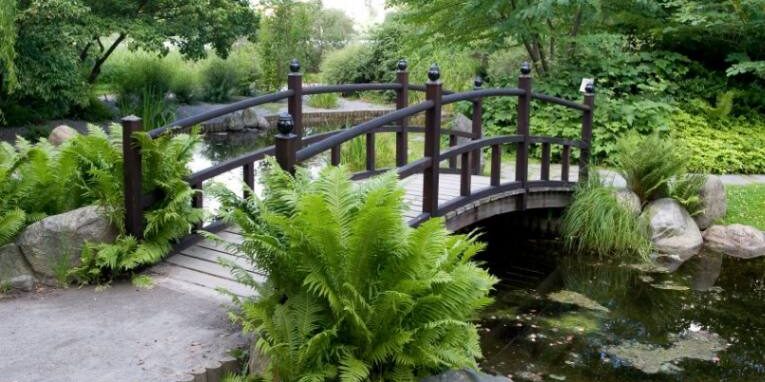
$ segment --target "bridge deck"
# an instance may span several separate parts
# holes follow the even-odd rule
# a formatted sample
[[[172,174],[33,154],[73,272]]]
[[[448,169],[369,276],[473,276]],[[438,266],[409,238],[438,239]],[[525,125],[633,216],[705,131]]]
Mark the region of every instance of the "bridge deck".
[[[212,293],[217,294],[216,289],[224,288],[238,295],[246,296],[252,294],[251,290],[235,281],[229,270],[218,263],[219,258],[229,260],[242,265],[249,265],[246,259],[233,251],[224,244],[208,240],[203,240],[170,256],[163,262],[149,269],[148,273],[154,277],[155,282],[172,287],[204,293]],[[402,180],[401,184],[406,189],[405,200],[409,208],[405,213],[406,220],[410,220],[421,214],[422,186],[422,175],[418,174]],[[439,185],[439,204],[460,196],[460,176],[456,174],[441,174]],[[234,243],[241,243],[242,237],[237,227],[228,227],[217,234],[225,240]],[[473,176],[471,180],[473,190],[489,186],[489,177],[483,176]],[[262,278],[260,274],[253,273],[254,276]]]

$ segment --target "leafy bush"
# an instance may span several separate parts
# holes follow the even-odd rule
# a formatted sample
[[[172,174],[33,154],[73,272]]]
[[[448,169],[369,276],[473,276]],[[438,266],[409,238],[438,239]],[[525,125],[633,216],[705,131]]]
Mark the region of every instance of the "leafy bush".
[[[589,180],[578,185],[573,197],[573,201],[567,208],[562,219],[561,232],[564,240],[570,251],[577,253],[587,253],[594,254],[603,258],[627,258],[645,260],[650,252],[651,246],[648,240],[648,227],[642,224],[638,218],[618,202],[613,189],[603,186],[597,176],[592,176]]]
[[[644,204],[648,202],[669,195],[669,184],[670,180],[684,176],[686,158],[678,152],[676,143],[672,140],[655,135],[645,136],[640,136],[636,134],[631,134],[622,138],[617,144],[616,154],[611,158],[616,169],[626,180],[628,188],[635,192]]]
[[[213,59],[202,72],[204,100],[212,102],[224,102],[229,101],[239,88],[240,79],[238,74],[233,65],[223,60],[217,59]]]
[[[702,188],[707,180],[707,176],[702,174],[688,174],[686,175],[677,177],[670,180],[668,186],[668,192],[669,196],[677,201],[693,216],[704,212],[704,208],[700,193]]]
[[[332,84],[360,83],[375,82],[374,73],[375,67],[370,67],[371,53],[369,47],[361,44],[354,44],[328,53],[322,62],[320,68],[323,80],[327,83]]]
[[[118,106],[122,109],[126,109],[135,108],[142,103],[144,95],[150,94],[164,97],[170,91],[174,75],[174,69],[168,62],[157,57],[145,55],[137,55],[127,59],[126,63],[122,66],[116,69],[118,72],[114,74],[114,81],[113,85],[118,99]]]
[[[170,85],[170,90],[174,95],[177,102],[184,104],[192,104],[200,98],[201,88],[199,76],[195,69],[187,67],[178,67]]]
[[[332,109],[336,109],[339,105],[339,100],[337,95],[333,93],[323,93],[309,96],[308,103],[309,106],[317,108]]]
[[[241,281],[256,288],[259,298],[238,300],[242,314],[237,316],[246,330],[258,334],[256,348],[271,360],[267,371],[283,381],[330,380],[356,381],[373,380],[407,380],[451,368],[476,367],[475,359],[481,355],[475,326],[469,322],[476,312],[491,301],[488,294],[496,280],[469,259],[484,248],[473,235],[450,235],[441,219],[432,219],[415,228],[408,227],[403,218],[403,193],[393,172],[374,179],[361,186],[352,183],[347,172],[341,168],[327,168],[313,181],[304,169],[293,177],[279,169],[272,160],[264,180],[265,188],[262,200],[254,196],[244,200],[227,190],[219,190],[227,218],[242,227],[244,240],[238,248],[267,279],[264,284],[257,284],[243,268],[230,264]]]

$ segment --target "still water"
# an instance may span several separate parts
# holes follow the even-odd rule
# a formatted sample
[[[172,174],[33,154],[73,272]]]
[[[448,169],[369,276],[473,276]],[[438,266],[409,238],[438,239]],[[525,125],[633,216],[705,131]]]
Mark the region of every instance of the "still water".
[[[490,245],[483,257],[492,273],[502,278],[492,307],[482,314],[480,322],[484,359],[481,364],[484,371],[494,374],[510,376],[515,381],[765,381],[765,259],[741,260],[707,252],[686,263],[674,274],[651,273],[626,264],[610,263],[566,252],[553,234],[535,235],[526,230],[509,227],[506,221],[492,221],[482,228]]]

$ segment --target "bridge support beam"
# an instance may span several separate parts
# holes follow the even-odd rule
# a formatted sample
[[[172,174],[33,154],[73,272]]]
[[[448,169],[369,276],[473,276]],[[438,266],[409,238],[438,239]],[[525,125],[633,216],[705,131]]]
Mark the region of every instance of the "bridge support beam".
[[[407,107],[409,102],[409,94],[408,89],[409,83],[407,67],[407,60],[401,59],[397,65],[397,73],[396,71],[397,82],[402,85],[401,89],[397,91],[396,100],[396,109],[399,110]],[[403,118],[398,122],[399,128],[396,134],[396,166],[399,167],[406,165],[408,161],[408,134],[407,132],[408,118]]]
[[[302,109],[302,99],[303,95],[302,86],[302,73],[300,73],[300,64],[297,59],[293,59],[290,63],[290,71],[287,83],[288,89],[293,91],[294,93],[288,100],[288,113],[292,116],[294,128],[293,127],[293,132],[298,138],[298,145],[302,144],[302,138],[304,135],[304,131],[302,119],[303,114]]]

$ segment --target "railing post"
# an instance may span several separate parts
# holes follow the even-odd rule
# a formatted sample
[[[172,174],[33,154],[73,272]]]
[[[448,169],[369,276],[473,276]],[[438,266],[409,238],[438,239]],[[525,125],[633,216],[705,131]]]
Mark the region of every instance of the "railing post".
[[[134,138],[133,133],[143,131],[141,119],[133,115],[122,118],[123,152],[124,198],[125,216],[125,228],[127,234],[139,239],[143,238],[143,216],[142,193],[142,167],[141,150],[137,140]]]
[[[429,168],[424,171],[423,182],[423,200],[422,207],[424,212],[436,216],[438,209],[439,175],[440,138],[441,122],[442,84],[439,80],[440,76],[440,68],[434,63],[428,71],[428,76],[429,80],[426,84],[426,99],[433,102],[433,107],[427,110],[425,116],[425,133],[424,156],[431,159],[431,164]]]
[[[288,81],[287,85],[289,90],[293,90],[294,94],[288,98],[288,112],[292,117],[293,125],[294,125],[292,133],[298,137],[298,145],[301,145],[304,132],[302,117],[302,99],[303,95],[302,86],[302,73],[300,73],[300,62],[296,59],[292,59],[290,63],[290,72],[288,75]]]
[[[287,113],[284,113],[280,115],[277,125],[278,133],[275,137],[275,154],[277,162],[282,169],[292,174],[295,174],[296,157],[299,141],[299,137],[293,133],[294,121],[291,115]]]
[[[243,179],[245,186],[246,186],[242,195],[246,198],[250,196],[250,190],[253,190],[254,186],[254,163],[249,163],[242,166],[243,173]]]
[[[397,82],[402,86],[400,90],[397,91],[396,100],[396,110],[408,107],[409,99],[408,86],[409,84],[407,66],[407,61],[403,59],[398,61],[396,74]],[[403,118],[398,122],[399,128],[396,134],[396,166],[399,167],[408,163],[408,135],[407,130],[408,118]]]
[[[518,81],[518,87],[526,92],[518,97],[517,118],[517,134],[523,136],[523,141],[518,143],[516,157],[516,181],[521,182],[523,188],[527,188],[528,174],[528,163],[530,120],[530,106],[532,87],[531,69],[528,62],[524,62],[521,67],[521,74]],[[523,210],[526,208],[526,195],[525,193],[518,199],[519,203],[518,209]]]
[[[591,152],[592,138],[593,115],[595,104],[595,92],[594,83],[590,82],[585,86],[584,104],[589,107],[589,110],[583,112],[581,138],[583,145],[580,151],[579,172],[579,181],[585,181],[588,179],[589,171],[589,164]]]
[[[473,101],[472,126],[472,140],[478,140],[482,138],[482,116],[483,112],[482,103],[482,99],[478,98]],[[471,155],[472,171],[473,175],[480,175],[481,169],[482,151],[479,149],[473,151]],[[480,76],[476,76],[474,83],[474,89],[479,90],[483,84],[483,80]]]

